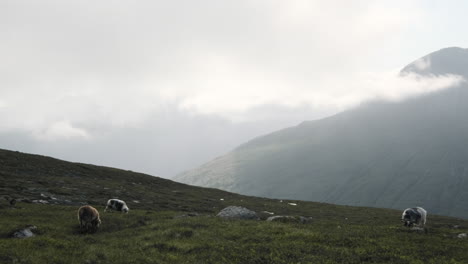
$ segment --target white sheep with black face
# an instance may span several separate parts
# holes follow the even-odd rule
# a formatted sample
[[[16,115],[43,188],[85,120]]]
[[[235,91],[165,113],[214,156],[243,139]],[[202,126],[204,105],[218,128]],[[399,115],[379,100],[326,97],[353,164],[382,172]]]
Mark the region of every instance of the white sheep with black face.
[[[106,212],[109,208],[113,210],[122,212],[127,213],[128,213],[129,209],[125,202],[121,200],[117,199],[109,199],[106,206],[105,211]]]
[[[404,226],[411,227],[415,225],[421,226],[424,227],[426,223],[427,215],[427,211],[421,207],[417,207],[413,208],[408,208],[403,211],[401,220],[404,224]]]

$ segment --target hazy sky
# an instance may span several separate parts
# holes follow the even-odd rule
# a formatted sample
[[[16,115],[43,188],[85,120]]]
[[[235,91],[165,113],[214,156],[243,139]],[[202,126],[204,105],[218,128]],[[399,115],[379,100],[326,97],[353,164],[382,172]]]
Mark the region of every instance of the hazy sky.
[[[425,92],[448,87],[459,80],[451,76],[429,78],[397,77],[398,69],[428,53],[450,46],[468,47],[468,36],[466,32],[468,3],[464,1],[403,1],[346,0],[308,1],[304,0],[168,1],[42,1],[0,0],[0,148],[43,154],[69,160],[117,167],[168,177],[207,161],[254,137],[307,120],[320,118],[349,108],[371,99],[399,100]]]

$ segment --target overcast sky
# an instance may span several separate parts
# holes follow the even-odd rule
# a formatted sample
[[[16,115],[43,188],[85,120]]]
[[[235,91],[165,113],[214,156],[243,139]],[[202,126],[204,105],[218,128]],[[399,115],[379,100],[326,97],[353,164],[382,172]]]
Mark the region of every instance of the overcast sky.
[[[205,162],[254,137],[307,120],[318,119],[374,99],[402,100],[406,97],[449,87],[460,80],[453,76],[422,78],[416,76],[398,77],[398,69],[427,54],[448,46],[468,47],[468,36],[466,32],[468,3],[464,1],[428,1],[406,0],[386,1],[364,0],[351,1],[345,0],[309,1],[305,0],[167,1],[44,1],[0,0],[0,148],[36,153],[68,160],[111,166],[167,177]]]

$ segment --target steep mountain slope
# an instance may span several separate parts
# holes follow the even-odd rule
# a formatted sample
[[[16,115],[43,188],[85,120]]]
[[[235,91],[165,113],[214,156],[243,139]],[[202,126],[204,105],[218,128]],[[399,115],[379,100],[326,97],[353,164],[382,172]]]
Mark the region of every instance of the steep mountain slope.
[[[250,141],[224,156],[218,158],[196,169],[179,175],[176,180],[197,185],[214,187],[244,194],[280,198],[289,198],[352,205],[398,208],[420,205],[435,213],[468,218],[468,139],[468,87],[464,85],[396,103],[384,102],[373,102],[322,120],[306,122]],[[468,79],[468,51],[460,48],[448,48],[429,54],[404,68],[401,73],[415,72],[421,74],[456,74]]]

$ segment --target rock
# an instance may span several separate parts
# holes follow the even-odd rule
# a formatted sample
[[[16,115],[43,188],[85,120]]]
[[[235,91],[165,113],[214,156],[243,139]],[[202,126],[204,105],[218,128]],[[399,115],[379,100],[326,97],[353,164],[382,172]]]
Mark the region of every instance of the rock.
[[[456,236],[459,238],[463,238],[461,239],[466,238],[468,237],[468,234],[466,233],[461,233]]]
[[[57,200],[57,198],[53,196],[52,195],[47,193],[48,194],[41,193],[40,195],[41,197],[46,199],[49,200]]]
[[[46,200],[32,200],[32,203],[47,204],[48,204],[50,203]]]
[[[266,219],[268,220],[265,221],[273,222],[292,223],[307,223],[311,221],[312,219],[312,217],[308,217],[298,216],[300,217],[292,216],[272,216]]]
[[[27,238],[35,236],[35,235],[32,230],[36,230],[38,228],[35,226],[30,225],[22,229],[20,229],[13,231],[10,235],[11,238]]]
[[[236,206],[230,206],[221,210],[217,215],[219,217],[227,219],[251,219],[258,220],[259,218],[256,212],[250,210],[244,207]]]

